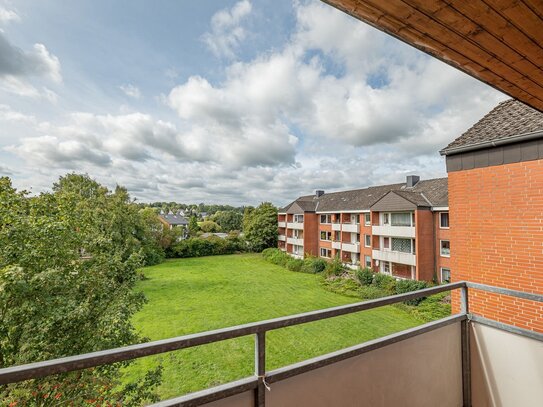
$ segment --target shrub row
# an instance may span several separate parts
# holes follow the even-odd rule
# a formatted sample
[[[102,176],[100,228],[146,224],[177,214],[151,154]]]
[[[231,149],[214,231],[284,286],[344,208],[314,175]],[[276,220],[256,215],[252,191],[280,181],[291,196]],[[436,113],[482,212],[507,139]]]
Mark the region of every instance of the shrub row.
[[[327,263],[325,260],[315,257],[309,257],[303,260],[293,258],[279,249],[275,248],[267,248],[262,253],[263,257],[268,261],[274,264],[287,268],[289,270],[297,272],[302,272],[315,274],[323,272],[327,268]]]
[[[174,256],[181,258],[195,257],[228,254],[247,251],[246,243],[238,237],[228,237],[224,239],[215,236],[211,236],[206,238],[191,238],[179,241],[173,247]]]
[[[357,279],[362,286],[363,287],[362,294],[364,298],[371,299],[370,295],[376,295],[379,293],[374,289],[377,289],[383,294],[380,296],[401,294],[426,288],[430,286],[427,282],[414,280],[399,280],[387,275],[379,273],[374,273],[370,268],[358,269],[355,274]],[[411,305],[417,305],[427,297],[422,297],[415,299],[405,301],[406,304]]]

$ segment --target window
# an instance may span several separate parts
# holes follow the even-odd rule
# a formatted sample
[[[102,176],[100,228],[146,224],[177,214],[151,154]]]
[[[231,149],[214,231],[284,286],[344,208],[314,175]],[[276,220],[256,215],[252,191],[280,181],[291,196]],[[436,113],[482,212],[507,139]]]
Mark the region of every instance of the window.
[[[330,258],[331,256],[331,251],[330,249],[322,248],[320,250],[320,255],[321,257]]]
[[[332,238],[332,232],[326,231],[321,231],[320,234],[320,240],[326,241],[330,241]]]
[[[407,253],[412,253],[412,250],[411,239],[399,238],[392,238],[392,251],[402,252]]]
[[[297,229],[293,230],[293,238],[299,239],[303,239],[303,231],[299,230],[295,230]]]
[[[364,235],[365,239],[365,247],[371,247],[371,235]]]
[[[354,224],[359,224],[360,220],[360,215],[356,214],[352,214],[351,217],[351,223]]]
[[[450,270],[449,268],[443,268],[442,266],[441,271],[441,283],[450,283],[451,279]]]
[[[366,255],[365,258],[365,267],[370,268],[372,267],[372,264],[371,257]]]
[[[320,217],[320,223],[323,224],[330,224],[331,222],[331,215],[329,214],[321,214]]]
[[[390,269],[390,263],[388,262],[383,262],[382,265],[382,272],[385,274],[391,274]]]
[[[440,243],[440,252],[441,256],[446,257],[450,257],[450,241],[446,240],[441,240]]]
[[[340,241],[341,239],[341,232],[339,231],[335,231],[335,233],[334,240],[336,241]]]
[[[411,226],[411,214],[409,213],[392,213],[391,216],[391,225],[394,226]]]
[[[303,246],[295,245],[293,245],[293,254],[298,255],[303,255]]]
[[[388,237],[384,237],[383,240],[383,248],[386,249],[390,249],[390,238]]]
[[[449,228],[449,213],[447,212],[443,212],[441,213],[440,214],[440,228],[447,229]]]
[[[303,223],[303,215],[294,215],[294,223]]]
[[[388,213],[384,213],[383,216],[383,225],[388,225],[390,223],[389,220],[389,215]]]
[[[365,216],[365,224],[366,226],[370,226],[371,224],[371,214],[369,213],[367,213],[363,216]]]

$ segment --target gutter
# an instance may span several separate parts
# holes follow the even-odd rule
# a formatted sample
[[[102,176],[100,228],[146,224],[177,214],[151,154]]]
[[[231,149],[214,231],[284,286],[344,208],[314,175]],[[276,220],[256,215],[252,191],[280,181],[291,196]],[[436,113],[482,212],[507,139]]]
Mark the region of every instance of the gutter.
[[[543,130],[539,130],[534,132],[528,133],[491,141],[482,142],[466,146],[462,146],[450,149],[446,148],[439,151],[440,155],[445,156],[458,154],[466,152],[478,150],[505,145],[511,144],[524,141],[528,141],[543,138]]]

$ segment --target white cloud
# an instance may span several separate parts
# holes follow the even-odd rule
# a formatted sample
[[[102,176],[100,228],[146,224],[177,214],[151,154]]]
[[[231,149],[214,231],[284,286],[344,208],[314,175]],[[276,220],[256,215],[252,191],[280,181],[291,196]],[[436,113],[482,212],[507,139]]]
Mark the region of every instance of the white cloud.
[[[0,23],[19,22],[20,20],[20,16],[13,10],[9,10],[1,6],[0,7]]]
[[[135,99],[140,99],[142,95],[140,89],[134,85],[130,84],[125,84],[127,85],[122,85],[118,87],[126,94],[126,95]]]
[[[0,121],[26,122],[30,123],[34,123],[36,120],[34,116],[25,114],[14,110],[9,106],[4,104],[0,104]]]
[[[206,33],[201,37],[212,53],[218,57],[225,57],[229,59],[233,59],[240,44],[245,38],[247,34],[245,28],[241,24],[244,19],[252,12],[252,3],[248,0],[241,0],[234,5],[230,10],[224,9],[214,14],[211,20],[211,32]]]

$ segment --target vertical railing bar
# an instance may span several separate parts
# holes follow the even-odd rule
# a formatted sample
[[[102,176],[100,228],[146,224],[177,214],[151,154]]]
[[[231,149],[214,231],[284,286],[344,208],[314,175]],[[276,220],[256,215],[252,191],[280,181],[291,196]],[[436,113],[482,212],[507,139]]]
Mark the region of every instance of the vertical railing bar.
[[[265,407],[265,389],[266,391],[265,380],[266,366],[265,361],[266,357],[265,346],[265,336],[266,332],[262,331],[255,334],[255,374],[258,378],[258,384],[255,390],[255,407]]]
[[[470,344],[469,317],[461,322],[461,340],[462,362],[462,381],[463,403],[463,407],[471,407],[471,367]],[[467,286],[461,287],[461,313],[468,316],[469,312],[469,299]]]

